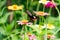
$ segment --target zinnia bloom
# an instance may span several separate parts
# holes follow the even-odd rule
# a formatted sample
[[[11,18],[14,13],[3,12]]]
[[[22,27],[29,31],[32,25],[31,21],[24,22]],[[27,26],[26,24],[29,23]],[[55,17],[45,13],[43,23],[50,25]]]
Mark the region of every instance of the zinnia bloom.
[[[32,35],[28,37],[30,38],[28,39],[32,40],[36,40],[36,36],[34,35]]]
[[[48,38],[54,39],[56,37],[54,35],[48,34],[47,37]]]
[[[28,33],[29,39],[30,40],[37,40],[35,35],[30,33]]]
[[[51,24],[47,24],[47,28],[50,29],[55,29],[55,26]]]
[[[44,26],[42,27],[46,28],[46,25],[48,29],[55,29],[55,26],[52,24],[44,24]]]
[[[50,14],[46,13],[45,13],[41,11],[39,12],[33,12],[37,15],[42,16],[48,16]]]
[[[56,5],[57,4],[51,1],[50,1],[46,3],[45,6],[47,9],[49,7],[54,8]]]
[[[11,10],[22,10],[23,8],[23,6],[13,5],[12,6],[8,6],[8,9]]]
[[[39,3],[45,4],[50,1],[44,0],[40,0]]]
[[[27,21],[29,20],[24,20],[20,21],[17,21],[19,26],[20,24],[22,25],[26,24],[27,25],[33,24],[30,22]]]

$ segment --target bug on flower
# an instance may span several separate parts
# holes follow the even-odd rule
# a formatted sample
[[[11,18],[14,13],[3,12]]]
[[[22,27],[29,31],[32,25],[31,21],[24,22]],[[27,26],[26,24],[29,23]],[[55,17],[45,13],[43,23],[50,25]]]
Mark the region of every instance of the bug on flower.
[[[32,15],[32,13],[28,10],[26,10],[26,12],[30,18],[32,20],[36,20],[37,18],[37,17]]]

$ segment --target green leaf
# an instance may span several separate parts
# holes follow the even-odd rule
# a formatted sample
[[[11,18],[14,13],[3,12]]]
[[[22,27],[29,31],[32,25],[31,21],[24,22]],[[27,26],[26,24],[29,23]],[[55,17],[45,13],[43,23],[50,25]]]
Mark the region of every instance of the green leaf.
[[[18,40],[17,36],[15,35],[11,35],[12,39],[13,40]]]
[[[25,39],[23,40],[29,40],[28,35],[25,33],[24,37],[25,35]]]
[[[4,1],[0,1],[0,9],[6,2],[6,0],[2,0]]]
[[[4,24],[7,20],[7,19],[10,14],[11,13],[7,13],[1,18],[0,19],[0,24]]]
[[[2,28],[4,27],[0,27],[0,33],[4,34],[5,32],[6,31]]]
[[[60,4],[60,0],[53,0],[59,5]]]
[[[40,33],[41,30],[36,27],[35,25],[29,25],[31,26],[26,25],[31,28],[38,33]]]
[[[0,10],[0,16],[2,16],[4,11],[6,7],[2,8],[2,10]]]
[[[3,37],[1,33],[0,34],[0,40],[3,40]]]
[[[60,27],[60,22],[58,17],[50,17],[46,20],[48,20],[48,23],[50,23],[58,27]],[[52,20],[52,21],[51,22],[51,20]]]
[[[6,30],[6,31],[8,34],[11,33],[12,29],[14,26],[14,20],[13,22],[7,25]]]

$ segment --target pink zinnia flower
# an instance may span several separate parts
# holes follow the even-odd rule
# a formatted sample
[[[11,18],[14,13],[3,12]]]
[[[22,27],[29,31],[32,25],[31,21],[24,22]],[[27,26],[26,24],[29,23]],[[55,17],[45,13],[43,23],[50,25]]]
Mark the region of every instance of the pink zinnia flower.
[[[30,40],[37,40],[35,35],[28,32],[27,35],[28,33],[29,39]]]
[[[49,7],[54,8],[56,5],[57,4],[51,1],[50,1],[46,3],[45,6],[47,9]]]
[[[29,20],[23,20],[21,21],[17,21],[18,23],[18,25],[31,25],[33,23],[29,22],[27,21]]]
[[[34,35],[30,35],[29,38],[31,40],[36,40],[36,36]]]
[[[41,16],[48,16],[50,14],[40,11],[38,12],[34,12],[36,15]]]

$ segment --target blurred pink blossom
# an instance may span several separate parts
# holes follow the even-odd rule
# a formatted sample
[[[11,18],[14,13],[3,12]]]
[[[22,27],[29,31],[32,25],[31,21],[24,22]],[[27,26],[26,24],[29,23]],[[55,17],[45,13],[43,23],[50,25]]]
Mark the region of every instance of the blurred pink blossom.
[[[29,20],[23,20],[21,21],[17,21],[18,23],[18,25],[32,25],[32,23],[30,22],[27,21]]]
[[[32,40],[37,40],[35,35],[29,35],[29,39]]]
[[[56,7],[56,3],[51,1],[50,1],[46,3],[45,6],[47,8],[51,7],[52,8]]]
[[[47,35],[47,39],[48,38],[54,39],[56,37],[53,35]]]

